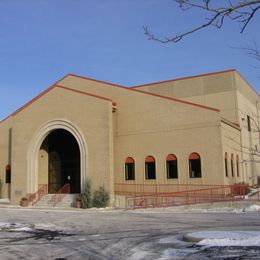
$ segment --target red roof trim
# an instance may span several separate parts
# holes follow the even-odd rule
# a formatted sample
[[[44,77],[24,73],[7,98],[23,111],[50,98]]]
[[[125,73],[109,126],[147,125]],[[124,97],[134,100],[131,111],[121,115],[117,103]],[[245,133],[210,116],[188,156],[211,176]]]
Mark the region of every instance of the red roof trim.
[[[182,100],[170,97],[164,96],[157,94],[152,93],[141,90],[133,89],[130,90],[134,91],[139,92],[141,93],[150,95],[166,99],[177,102],[186,104],[199,107],[205,109],[211,110],[213,111],[220,112],[220,110],[219,109],[206,106],[194,103],[187,101]]]
[[[77,77],[78,78],[85,79],[96,82],[109,85],[112,86],[124,88],[127,88],[121,85],[116,84],[104,81],[91,78],[83,76],[75,75],[77,74],[71,74],[71,73],[67,75],[60,80],[61,81],[65,78],[69,76]]]
[[[19,112],[23,110],[30,105],[43,96],[53,89],[55,86],[56,85],[52,85],[52,86],[48,88],[44,91],[28,102],[24,105],[22,106],[14,112],[12,113],[1,121],[0,122],[1,123],[3,122],[9,118],[14,116],[19,113]]]
[[[113,103],[114,102],[110,99],[102,96],[97,95],[82,91],[77,90],[62,86],[58,85],[55,85],[55,87],[70,91],[81,94],[93,97],[104,100],[109,101]]]
[[[112,102],[112,100],[101,96],[95,95],[90,93],[84,92],[69,88],[58,85],[52,85],[52,86],[48,88],[44,91],[38,95],[30,101],[18,109],[7,117],[1,121],[0,122],[1,123],[8,119],[9,118],[14,116],[25,109],[26,108],[32,104],[43,96],[48,93],[53,89],[56,88],[60,88],[65,90],[70,91],[81,94],[93,97],[104,100],[111,102]]]
[[[165,96],[148,92],[142,90],[138,90],[133,88],[126,87],[114,84],[106,82],[93,79],[85,77],[72,74],[68,74],[68,75],[63,78],[65,78],[69,76],[77,77],[82,79],[86,79],[92,81],[106,84],[112,86],[117,87],[130,91],[135,91],[140,93],[154,96],[162,98],[176,102],[182,103],[199,107],[205,109],[211,110],[214,111],[218,112],[221,110],[214,108],[198,104],[187,101],[182,100]],[[217,73],[213,73],[211,74],[215,74]]]
[[[207,109],[218,112],[221,110],[214,108],[210,107],[201,105],[194,103],[164,96],[139,90],[132,88],[122,86],[107,82],[89,78],[88,77],[80,76],[73,74],[67,74],[58,81],[41,93],[11,114],[2,120],[0,122],[1,123],[20,112],[33,103],[41,97],[46,94],[50,91],[55,87],[58,87],[76,92],[82,94],[84,94],[109,101],[113,101],[112,100],[104,97],[85,92],[72,89],[62,86],[58,85],[58,83],[62,81],[64,79],[69,76],[77,77],[78,78],[90,80],[95,82],[102,83],[112,86],[121,88],[126,90],[139,92],[140,93],[154,96],[162,98],[169,100],[186,104],[196,106],[202,108]],[[211,73],[212,76],[212,74],[222,73],[224,72],[214,72],[216,73]],[[198,75],[200,76],[192,76],[194,77],[198,77],[203,75]],[[210,74],[204,74],[206,75],[210,75]],[[232,71],[236,71],[234,70],[229,70]],[[174,80],[169,80],[172,81]],[[152,83],[155,84],[157,83]],[[146,84],[149,85],[151,84]]]
[[[237,71],[234,69],[229,69],[231,70],[227,70],[215,72],[203,74],[190,76],[178,78],[176,79],[172,79],[163,81],[148,83],[140,85],[134,86],[131,87],[131,89],[135,88],[139,88],[140,87],[153,85],[157,84],[170,82],[182,80],[196,78],[205,76],[209,76],[219,74],[231,72]]]
[[[16,110],[12,113],[6,117],[4,119],[0,120],[0,124],[5,121],[9,118],[13,116],[19,112],[24,109],[28,106],[34,102],[42,96],[49,92],[52,88],[53,89],[56,84],[61,81],[68,76],[66,74],[65,76],[61,78],[61,79],[57,81],[49,87],[44,91],[28,102],[24,105],[20,107],[20,108]]]

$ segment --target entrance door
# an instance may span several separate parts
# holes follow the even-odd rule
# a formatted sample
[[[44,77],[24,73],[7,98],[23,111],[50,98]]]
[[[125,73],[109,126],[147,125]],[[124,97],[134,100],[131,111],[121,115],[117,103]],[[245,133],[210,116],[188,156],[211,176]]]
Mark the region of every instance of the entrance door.
[[[70,193],[80,193],[80,152],[78,144],[76,140],[72,134],[65,130],[59,129],[51,132],[46,138],[44,142],[44,146],[48,151],[48,171],[49,193],[55,193],[61,189],[65,184],[70,183]]]

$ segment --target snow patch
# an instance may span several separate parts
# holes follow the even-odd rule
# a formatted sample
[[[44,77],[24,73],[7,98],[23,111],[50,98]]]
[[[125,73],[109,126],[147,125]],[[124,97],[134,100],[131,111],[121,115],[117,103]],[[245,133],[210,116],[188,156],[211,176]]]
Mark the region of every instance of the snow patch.
[[[147,257],[147,252],[139,248],[134,248],[130,250],[134,252],[131,256],[131,257],[128,258],[128,260],[140,260],[144,258],[146,255]]]
[[[202,246],[212,247],[235,246],[260,246],[260,232],[258,231],[200,231],[202,232],[198,232],[190,233],[189,236],[199,238],[197,239],[202,239],[201,241],[197,243],[197,245]]]
[[[252,246],[260,246],[260,236],[256,236],[258,237],[253,237],[245,239],[240,240],[240,239],[225,238],[221,239],[204,239],[198,243],[197,244],[197,245],[211,247],[215,247],[234,246],[245,246],[243,247]]]
[[[260,211],[260,205],[255,204],[250,206],[246,208],[245,207],[245,211],[249,212]]]
[[[165,244],[172,243],[176,242],[176,237],[174,236],[168,236],[170,237],[161,238],[159,241],[160,244]]]
[[[174,259],[183,259],[183,257],[186,257],[195,253],[201,250],[194,248],[177,248],[175,249],[169,248],[165,250],[164,250],[161,258],[157,259],[159,260]]]
[[[0,198],[0,203],[10,203],[11,202],[9,198],[2,198],[1,200]]]
[[[10,230],[10,231],[19,232],[28,232],[34,230],[32,228],[26,227],[21,227],[19,228],[15,228]]]

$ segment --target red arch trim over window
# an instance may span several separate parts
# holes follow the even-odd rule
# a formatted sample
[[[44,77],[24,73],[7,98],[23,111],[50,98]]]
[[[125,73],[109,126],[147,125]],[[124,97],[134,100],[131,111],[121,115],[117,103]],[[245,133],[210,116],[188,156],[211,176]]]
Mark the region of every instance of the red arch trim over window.
[[[225,159],[228,159],[228,153],[226,151],[225,155]]]
[[[233,154],[231,154],[231,160],[235,159],[234,158]]]
[[[175,155],[171,154],[169,154],[166,159],[168,161],[177,161],[177,157]]]
[[[191,160],[200,159],[200,155],[197,153],[192,153],[191,155],[190,153],[189,160]]]
[[[236,160],[239,161],[239,155],[236,155]]]
[[[7,165],[6,166],[6,170],[9,171],[11,170],[11,165],[9,164]]]
[[[146,163],[153,162],[155,162],[155,160],[153,156],[147,156],[145,160]]]
[[[126,157],[125,163],[134,163],[134,159],[130,157],[128,157],[127,159]]]

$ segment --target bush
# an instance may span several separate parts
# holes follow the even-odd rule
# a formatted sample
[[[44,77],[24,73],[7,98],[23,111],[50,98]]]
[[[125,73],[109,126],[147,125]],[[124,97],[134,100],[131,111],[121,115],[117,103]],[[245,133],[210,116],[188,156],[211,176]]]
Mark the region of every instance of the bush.
[[[105,191],[104,187],[101,186],[98,190],[94,192],[92,205],[94,206],[92,207],[102,208],[106,207],[108,205],[109,197],[108,193]]]
[[[85,183],[84,183],[82,192],[81,197],[81,202],[82,208],[91,208],[92,204],[91,188],[91,184],[90,179],[86,179]]]

